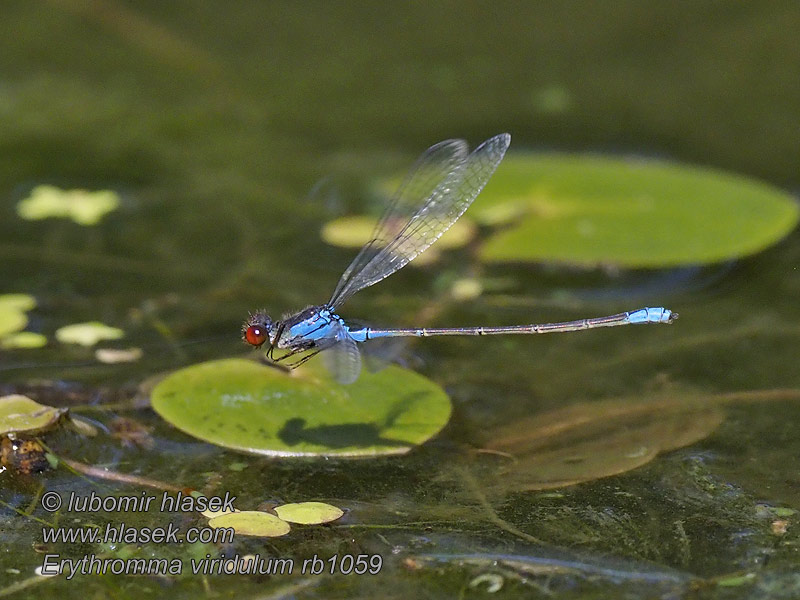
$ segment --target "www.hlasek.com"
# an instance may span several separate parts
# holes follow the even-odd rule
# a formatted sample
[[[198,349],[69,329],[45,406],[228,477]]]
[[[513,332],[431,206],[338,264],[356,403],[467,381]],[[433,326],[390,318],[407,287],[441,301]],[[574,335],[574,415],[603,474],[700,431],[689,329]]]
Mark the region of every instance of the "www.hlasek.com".
[[[203,558],[189,560],[190,573],[201,575],[230,574],[289,574],[296,573],[316,575],[325,573],[336,574],[378,574],[382,567],[383,560],[380,554],[339,555],[323,558],[316,556],[302,560],[253,555],[227,557],[223,554],[216,558],[208,554]],[[96,525],[79,527],[42,528],[43,541],[47,544],[62,543],[86,543],[163,544],[203,543],[232,544],[235,532],[233,528],[191,527],[184,531],[170,522],[166,527],[132,527],[122,523],[108,523],[104,528]],[[65,558],[58,554],[45,554],[39,573],[50,576],[64,574],[69,581],[77,574],[117,574],[181,575],[184,571],[184,561],[178,558],[109,558],[88,554],[78,558]],[[65,509],[69,512],[136,512],[149,510],[158,497],[144,494],[134,496],[101,496],[94,493],[82,496],[72,492],[67,496]],[[159,509],[164,512],[180,512],[232,510],[234,497],[226,493],[224,497],[209,497],[178,494],[173,496],[166,492],[160,496]],[[41,504],[47,511],[56,512],[64,505],[64,498],[56,492],[50,491],[42,495]]]

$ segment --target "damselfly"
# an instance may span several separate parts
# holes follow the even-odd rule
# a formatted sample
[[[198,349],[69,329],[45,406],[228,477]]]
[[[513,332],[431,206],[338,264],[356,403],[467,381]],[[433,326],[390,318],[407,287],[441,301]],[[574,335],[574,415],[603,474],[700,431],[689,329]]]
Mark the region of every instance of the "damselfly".
[[[419,158],[401,185],[375,227],[371,240],[365,244],[341,277],[331,299],[325,304],[308,308],[275,322],[264,312],[252,313],[242,328],[244,341],[256,347],[269,343],[267,357],[277,363],[287,361],[285,365],[293,369],[323,350],[329,366],[340,383],[351,383],[357,379],[362,364],[357,343],[379,338],[414,336],[528,334],[554,333],[641,323],[670,323],[679,316],[666,308],[645,308],[603,317],[556,323],[487,327],[437,328],[371,328],[349,324],[337,314],[339,307],[357,292],[382,280],[402,268],[441,237],[467,209],[483,188],[501,161],[510,143],[510,134],[500,134],[485,141],[470,154],[464,140],[446,140],[431,147]],[[276,349],[286,350],[286,354],[275,356]]]

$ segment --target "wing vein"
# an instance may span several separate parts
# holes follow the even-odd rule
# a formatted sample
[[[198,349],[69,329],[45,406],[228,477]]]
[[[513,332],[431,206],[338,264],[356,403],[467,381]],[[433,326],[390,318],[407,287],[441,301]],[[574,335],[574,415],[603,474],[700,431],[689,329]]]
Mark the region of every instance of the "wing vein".
[[[342,304],[355,293],[382,280],[402,268],[442,236],[466,210],[483,188],[504,156],[510,142],[509,134],[500,134],[487,140],[468,155],[464,140],[448,140],[432,146],[419,158],[401,185],[376,226],[371,241],[366,244],[344,272],[328,304],[334,308]]]

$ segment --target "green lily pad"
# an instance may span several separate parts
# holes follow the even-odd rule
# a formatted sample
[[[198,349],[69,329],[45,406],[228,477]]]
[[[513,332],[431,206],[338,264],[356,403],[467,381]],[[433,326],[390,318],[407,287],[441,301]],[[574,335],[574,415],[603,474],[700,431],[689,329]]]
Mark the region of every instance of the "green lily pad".
[[[216,528],[234,528],[236,535],[247,535],[265,537],[277,537],[289,533],[291,525],[274,515],[259,511],[237,511],[212,518],[208,521],[209,526]]]
[[[204,511],[200,511],[200,514],[210,519],[218,517],[223,515],[230,514],[237,512],[242,512],[235,508],[231,510],[226,509],[214,510],[209,509]]]
[[[37,305],[34,297],[24,294],[4,294],[0,296],[0,338],[4,338],[8,341],[8,336],[25,328],[28,323],[28,318],[25,312],[32,309]],[[2,347],[14,347],[13,341],[6,345]]]
[[[542,154],[519,154],[507,156],[465,216],[481,224],[498,228],[480,248],[480,258],[486,262],[546,261],[591,266],[602,264],[634,268],[656,268],[720,262],[757,253],[782,239],[796,226],[800,213],[796,199],[779,189],[756,180],[716,170],[651,160],[628,160],[588,155]],[[386,196],[396,189],[397,179],[382,182],[378,190]]]
[[[363,215],[354,215],[333,220],[325,224],[321,231],[321,238],[327,243],[336,247],[358,249],[371,239],[377,219]],[[440,249],[449,249],[463,247],[474,237],[476,230],[475,224],[468,218],[460,218],[436,243],[436,247]],[[398,227],[405,224],[398,222]]]
[[[357,249],[372,239],[373,232],[377,219],[366,215],[356,215],[336,219],[325,224],[321,231],[321,238],[328,244],[339,247]],[[417,257],[411,264],[420,267],[431,264],[439,259],[441,251],[465,246],[474,238],[477,230],[476,225],[467,218],[461,218],[439,239],[433,247]],[[398,222],[398,227],[402,226],[404,222]]]
[[[714,170],[654,161],[617,159],[586,156],[553,155],[549,156],[520,155],[507,158],[471,209],[471,216],[479,221],[494,222],[499,214],[520,215],[510,227],[493,235],[480,250],[484,261],[556,261],[588,265],[601,263],[633,267],[664,267],[723,261],[756,253],[780,240],[796,226],[800,212],[794,198],[778,189],[755,180]]]
[[[20,217],[27,220],[39,220],[53,217],[58,218],[68,218],[81,225],[89,226],[97,224],[107,214],[117,209],[120,204],[119,195],[110,190],[89,191],[80,189],[70,190],[65,190],[49,185],[39,185],[32,190],[30,196],[20,201],[17,206],[17,212]]]
[[[0,336],[0,348],[7,349],[31,349],[44,347],[47,343],[47,339],[44,335],[34,332],[23,331],[19,332],[13,333],[4,336]]]
[[[0,297],[0,311],[7,309],[12,309],[24,312],[31,310],[36,307],[36,301],[34,297],[27,294],[2,294]]]
[[[250,453],[277,456],[369,456],[404,453],[432,437],[444,427],[450,417],[451,409],[449,398],[436,384],[414,372],[392,365],[376,373],[363,372],[354,384],[342,385],[334,381],[320,364],[314,360],[289,374],[270,366],[242,359],[228,359],[198,364],[171,374],[155,386],[150,397],[153,408],[163,418],[188,434],[215,444]]]
[[[64,408],[55,408],[40,404],[24,395],[9,395],[0,397],[0,435],[12,433],[37,433],[53,427],[68,410]]]
[[[15,308],[5,307],[0,304],[0,338],[23,329],[27,326],[28,319],[25,313]]]
[[[120,329],[108,326],[100,322],[95,321],[70,325],[59,328],[55,333],[56,338],[59,342],[76,344],[89,347],[94,345],[101,341],[118,339],[124,336],[124,331]]]
[[[345,513],[337,507],[325,503],[317,502],[303,502],[301,503],[291,503],[279,506],[274,509],[277,515],[283,520],[291,523],[304,524],[320,524],[330,522],[338,519]]]
[[[134,362],[142,358],[143,353],[141,348],[134,347],[125,349],[107,348],[100,348],[95,351],[95,358],[100,362],[108,364],[113,364],[130,362]]]

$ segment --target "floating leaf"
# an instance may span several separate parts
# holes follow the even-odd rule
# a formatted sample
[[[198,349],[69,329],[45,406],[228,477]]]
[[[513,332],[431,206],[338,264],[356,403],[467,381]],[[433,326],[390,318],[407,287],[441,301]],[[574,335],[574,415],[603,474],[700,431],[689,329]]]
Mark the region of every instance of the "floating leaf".
[[[47,343],[47,338],[43,335],[35,332],[21,331],[23,332],[12,333],[0,338],[0,348],[7,349],[30,349],[44,347]]]
[[[64,343],[71,343],[86,346],[92,346],[103,340],[111,340],[118,339],[124,336],[124,331],[120,329],[108,326],[100,322],[95,321],[70,325],[59,328],[55,334],[58,341]]]
[[[36,301],[34,297],[26,294],[4,294],[0,296],[0,311],[7,309],[13,309],[19,311],[26,312],[31,310],[36,307]]]
[[[479,221],[496,219],[497,210],[526,215],[490,238],[481,249],[481,257],[487,261],[557,261],[589,265],[608,263],[631,267],[661,267],[724,261],[756,253],[780,240],[796,226],[800,212],[794,198],[778,189],[758,181],[719,171],[662,162],[562,155],[516,155],[506,159],[468,214]]]
[[[142,357],[142,349],[134,347],[132,348],[124,349],[102,348],[95,350],[95,356],[98,361],[107,364],[113,364],[129,362],[134,362],[138,360]]]
[[[371,239],[377,220],[372,217],[359,215],[339,218],[325,224],[321,231],[321,237],[327,243],[334,246],[345,248],[359,248]],[[474,223],[467,218],[461,217],[436,243],[436,248],[441,249],[449,249],[463,247],[474,237],[476,229]],[[397,224],[398,229],[405,224],[399,220]]]
[[[53,427],[68,410],[64,408],[55,408],[40,404],[24,395],[9,395],[0,397],[0,435],[12,433],[37,433]]]
[[[160,416],[188,434],[219,445],[251,453],[279,456],[367,456],[404,453],[438,433],[448,421],[451,410],[449,398],[436,384],[418,374],[393,365],[377,373],[364,372],[354,384],[344,386],[333,381],[316,360],[289,374],[273,367],[241,359],[228,359],[198,364],[175,372],[156,385],[151,396],[152,406]]]
[[[67,424],[74,430],[82,435],[89,437],[95,437],[99,432],[98,428],[88,419],[79,415],[72,414],[67,421]]]
[[[25,328],[27,326],[28,320],[25,313],[15,308],[0,306],[0,337],[4,337],[10,334]]]
[[[209,526],[216,528],[222,527],[226,528],[233,527],[236,535],[247,535],[265,537],[277,537],[287,534],[290,530],[290,525],[274,515],[259,511],[237,511],[212,518],[208,521]]]
[[[730,576],[722,578],[716,580],[716,585],[722,587],[740,587],[740,586],[753,583],[756,577],[756,573],[747,573],[740,576]]]
[[[450,291],[451,297],[455,300],[461,302],[472,300],[480,296],[483,291],[482,283],[477,278],[462,278],[453,282]]]
[[[89,226],[95,225],[107,214],[118,208],[120,204],[119,196],[114,192],[110,190],[91,191],[79,189],[71,190],[64,190],[48,185],[39,185],[32,190],[30,196],[20,201],[17,206],[17,212],[20,217],[27,220],[39,220],[52,217],[59,218],[68,218],[81,225]]]
[[[0,338],[6,338],[0,341],[0,347],[6,348],[23,347],[31,347],[24,344],[32,342],[31,336],[36,334],[30,334],[21,338],[11,339],[8,336],[25,328],[28,322],[28,318],[25,312],[33,309],[36,305],[35,298],[26,294],[5,294],[0,296]]]
[[[493,431],[486,448],[513,457],[502,476],[505,483],[513,489],[536,490],[565,486],[622,473],[647,463],[659,453],[689,445],[707,436],[722,422],[724,415],[719,407],[696,398],[676,396],[652,399],[610,400],[579,404],[523,419]]]
[[[588,155],[526,154],[508,155],[465,216],[485,226],[504,226],[489,237],[480,249],[480,258],[487,262],[549,261],[585,265],[611,264],[632,268],[652,268],[712,263],[738,258],[759,252],[783,238],[796,226],[800,213],[796,199],[779,189],[756,180],[721,171],[650,160],[627,160]],[[399,181],[386,180],[378,186],[379,193],[390,195]]]
[[[233,510],[223,509],[218,510],[214,510],[208,509],[199,513],[210,519],[219,517],[220,516],[228,514],[231,514],[235,512],[242,512],[234,508]]]
[[[345,513],[337,507],[325,503],[317,502],[303,502],[301,503],[291,503],[279,506],[274,509],[277,515],[283,520],[291,523],[304,524],[320,524],[330,522],[340,518]]]
[[[363,215],[357,215],[336,219],[325,224],[321,231],[321,237],[328,244],[344,248],[359,248],[372,239],[373,232],[377,219]],[[439,258],[440,251],[465,246],[475,236],[476,230],[474,223],[467,218],[463,218],[458,221],[438,240],[433,248],[418,256],[411,264],[417,266],[421,266],[433,263]],[[406,223],[401,220],[397,220],[397,232]]]

